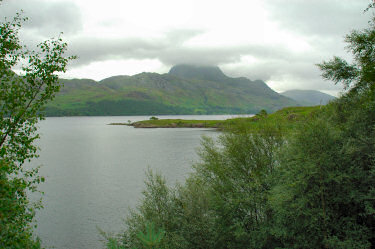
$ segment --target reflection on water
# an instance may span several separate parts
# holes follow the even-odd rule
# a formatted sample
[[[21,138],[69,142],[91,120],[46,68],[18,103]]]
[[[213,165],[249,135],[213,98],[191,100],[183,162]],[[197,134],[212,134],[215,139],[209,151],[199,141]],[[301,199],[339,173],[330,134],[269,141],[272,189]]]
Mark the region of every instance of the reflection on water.
[[[196,149],[200,143],[201,135],[217,136],[218,132],[207,129],[191,129],[187,128],[171,129],[137,129],[126,126],[111,126],[107,123],[134,121],[146,119],[150,117],[60,117],[58,118],[48,118],[40,123],[41,139],[38,144],[41,149],[39,158],[33,161],[32,165],[43,165],[39,173],[46,177],[46,182],[40,185],[40,190],[45,192],[43,199],[44,209],[38,211],[36,218],[38,224],[37,233],[41,238],[44,246],[54,246],[58,249],[65,248],[103,248],[97,228],[107,231],[117,232],[123,229],[122,220],[127,214],[128,207],[134,207],[140,198],[144,183],[145,170],[149,167],[162,173],[171,185],[176,181],[182,181],[191,170],[192,161],[197,160]],[[182,116],[187,119],[224,119],[232,116]],[[171,118],[181,118],[181,116],[167,116]]]

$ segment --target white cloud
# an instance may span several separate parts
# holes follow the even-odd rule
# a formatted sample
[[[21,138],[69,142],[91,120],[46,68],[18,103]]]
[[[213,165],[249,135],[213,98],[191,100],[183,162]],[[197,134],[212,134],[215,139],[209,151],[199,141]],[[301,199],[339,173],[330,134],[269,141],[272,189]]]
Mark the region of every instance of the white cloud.
[[[33,33],[33,36],[37,36],[40,38],[48,38],[53,36],[57,36],[61,31],[68,35],[75,34],[83,30],[83,21],[81,17],[81,13],[77,5],[70,1],[54,1],[32,0],[19,0],[15,1],[9,0],[1,2],[0,11],[0,16],[9,17],[13,17],[17,12],[21,13],[22,10],[24,16],[29,18],[24,24],[24,28]]]

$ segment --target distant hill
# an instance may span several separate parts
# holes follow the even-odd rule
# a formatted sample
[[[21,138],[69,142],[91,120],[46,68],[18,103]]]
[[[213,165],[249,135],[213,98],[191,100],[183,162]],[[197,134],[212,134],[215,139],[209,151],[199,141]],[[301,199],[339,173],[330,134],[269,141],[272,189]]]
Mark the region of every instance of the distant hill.
[[[272,112],[283,107],[297,105],[297,102],[281,95],[272,90],[261,80],[252,81],[246,78],[232,78],[227,76],[217,67],[202,67],[187,65],[179,65],[171,68],[170,72],[166,74],[148,73],[142,73],[132,76],[114,76],[97,82],[89,79],[83,79],[61,80],[64,86],[53,101],[47,105],[45,112],[50,116],[95,115],[151,115],[174,114],[227,114],[256,113],[263,109]]]
[[[290,90],[288,91],[282,92],[281,95],[285,96],[292,99],[296,101],[301,105],[304,106],[325,105],[330,101],[335,99],[335,97],[324,93],[319,91],[311,90]]]

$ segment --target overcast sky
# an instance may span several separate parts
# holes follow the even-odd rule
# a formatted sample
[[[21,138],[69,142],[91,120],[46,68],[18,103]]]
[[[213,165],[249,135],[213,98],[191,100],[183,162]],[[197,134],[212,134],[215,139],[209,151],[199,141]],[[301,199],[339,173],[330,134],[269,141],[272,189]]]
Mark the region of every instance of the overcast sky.
[[[69,53],[78,55],[78,59],[69,65],[69,70],[61,77],[68,78],[89,78],[97,80],[116,75],[132,75],[143,72],[165,73],[174,65],[179,64],[218,65],[227,76],[235,77],[244,76],[252,80],[261,79],[278,92],[293,89],[312,89],[322,91],[336,95],[341,88],[321,79],[319,71],[315,64],[331,58],[335,55],[350,59],[345,50],[344,35],[352,30],[366,27],[373,12],[363,13],[370,0],[140,0],[4,0],[0,6],[0,17],[13,15],[22,8],[29,21],[23,26],[21,37],[26,44],[32,45],[63,32],[63,38],[69,45]]]

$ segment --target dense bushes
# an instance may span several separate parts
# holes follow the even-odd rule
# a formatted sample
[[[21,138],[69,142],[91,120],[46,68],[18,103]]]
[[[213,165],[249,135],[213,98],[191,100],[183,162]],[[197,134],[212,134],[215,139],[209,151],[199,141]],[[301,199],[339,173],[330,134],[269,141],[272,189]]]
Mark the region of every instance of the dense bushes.
[[[374,163],[363,161],[363,157],[373,155],[352,144],[357,138],[351,138],[335,125],[322,117],[307,124],[293,140],[284,147],[281,154],[277,180],[270,196],[270,202],[275,215],[273,234],[280,239],[286,248],[370,248],[373,232],[371,222],[365,225],[366,221],[371,221],[371,211],[366,214],[366,202],[370,201],[373,204],[368,205],[369,210],[374,208],[374,198],[369,190],[375,179],[373,173]],[[353,155],[354,150],[363,156]],[[366,164],[365,169],[360,164]]]
[[[281,135],[275,130],[267,129],[265,133],[254,135],[245,130],[228,132],[219,139],[218,144],[208,138],[204,139],[203,146],[200,153],[202,162],[195,165],[196,172],[189,177],[184,185],[179,185],[172,188],[167,186],[164,179],[159,175],[149,172],[146,183],[146,189],[143,193],[144,197],[141,205],[128,216],[126,223],[128,228],[119,241],[126,248],[142,248],[142,243],[137,237],[138,232],[145,230],[146,224],[152,223],[165,231],[165,235],[160,244],[160,248],[245,248],[251,245],[261,245],[268,246],[275,243],[267,230],[272,217],[272,213],[267,204],[267,194],[270,190],[276,159],[273,154],[283,141]]]

